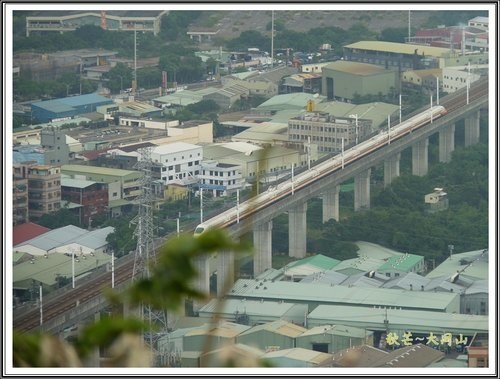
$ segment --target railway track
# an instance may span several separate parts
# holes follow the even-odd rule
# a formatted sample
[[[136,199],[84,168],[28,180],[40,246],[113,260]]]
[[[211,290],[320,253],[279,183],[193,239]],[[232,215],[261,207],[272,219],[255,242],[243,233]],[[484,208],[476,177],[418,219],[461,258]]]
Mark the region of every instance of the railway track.
[[[82,283],[75,288],[53,298],[43,303],[43,322],[49,321],[58,316],[98,296],[102,295],[103,289],[111,286],[111,271],[97,276],[94,280]],[[36,308],[14,318],[13,323],[14,329],[23,332],[27,332],[37,329],[40,325],[40,309]],[[466,92],[462,92],[449,95],[443,98],[439,104],[443,106],[448,110],[448,114],[467,105]],[[133,256],[131,258],[115,269],[115,287],[123,284],[131,279],[134,262]],[[483,81],[474,83],[469,92],[469,103],[488,95],[488,88],[487,81]],[[165,235],[159,243],[155,241],[155,245],[160,246],[170,237]]]

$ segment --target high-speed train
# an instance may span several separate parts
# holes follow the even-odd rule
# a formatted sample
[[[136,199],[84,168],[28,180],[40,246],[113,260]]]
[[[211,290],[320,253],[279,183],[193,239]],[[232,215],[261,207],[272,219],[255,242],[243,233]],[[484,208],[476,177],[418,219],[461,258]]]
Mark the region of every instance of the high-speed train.
[[[248,217],[265,207],[292,194],[300,189],[309,185],[313,182],[322,178],[344,167],[358,159],[367,155],[436,119],[448,113],[445,108],[441,106],[433,106],[433,107],[406,120],[390,129],[383,130],[373,137],[358,144],[346,151],[342,154],[338,154],[331,158],[314,166],[309,170],[295,176],[292,184],[292,178],[286,181],[270,187],[264,192],[240,204],[239,206],[229,209],[197,226],[194,233],[195,236],[199,235],[208,229],[227,227]]]

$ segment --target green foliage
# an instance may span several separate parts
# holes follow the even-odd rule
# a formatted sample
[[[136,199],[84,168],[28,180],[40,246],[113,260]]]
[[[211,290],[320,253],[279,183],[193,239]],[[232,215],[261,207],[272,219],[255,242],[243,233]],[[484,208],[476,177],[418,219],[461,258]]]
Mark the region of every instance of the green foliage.
[[[66,208],[61,208],[60,210],[51,213],[45,214],[41,216],[37,223],[50,229],[54,229],[62,227],[69,225],[74,225],[79,227],[81,226],[78,215],[74,213],[70,210]]]
[[[32,79],[29,72],[22,76],[14,79],[14,99],[20,101],[24,101],[38,99],[42,97],[54,98],[59,97],[64,97],[68,94],[80,94],[80,81],[81,83],[81,93],[85,94],[93,92],[97,89],[97,84],[91,81],[85,79],[81,79],[79,75],[75,73],[65,73],[58,80],[37,81]]]
[[[103,225],[103,227],[107,226],[111,226],[115,228],[115,231],[107,236],[106,240],[110,247],[115,253],[117,257],[125,255],[134,247],[135,241],[134,230],[134,226],[130,224],[130,219],[127,217],[122,217],[118,218],[114,218],[106,221]]]
[[[276,19],[274,22],[274,28],[275,32],[278,31],[283,31],[287,28],[285,28],[285,24],[283,20]],[[272,21],[271,21],[266,24],[266,29],[267,31],[271,31],[272,27]]]
[[[195,50],[185,45],[175,44],[169,46],[162,54],[160,57],[159,66],[160,70],[167,72],[168,80],[183,83],[199,81],[202,77],[205,71],[201,58],[194,55]]]
[[[97,322],[87,325],[83,330],[80,336],[76,340],[74,344],[77,351],[80,357],[85,357],[95,348],[99,347],[104,348],[109,347],[122,333],[131,333],[138,334],[148,327],[142,321],[131,318],[127,318],[103,316]]]
[[[240,36],[227,42],[226,47],[231,50],[236,51],[246,51],[250,47],[254,47],[258,48],[263,51],[269,50],[271,43],[271,39],[262,35],[261,33],[255,30],[249,30],[241,33]]]
[[[107,80],[107,86],[111,92],[115,93],[119,93],[121,89],[129,88],[132,84],[133,76],[133,70],[123,63],[116,63],[116,66],[109,70],[107,73],[103,74],[103,78]]]
[[[444,10],[442,11],[436,11],[431,13],[429,19],[421,26],[428,28],[434,28],[439,25],[452,26],[452,25],[467,24],[468,20],[478,16],[483,16],[488,17],[487,11],[458,11]]]
[[[408,28],[403,28],[405,27],[398,28],[390,27],[382,30],[378,38],[379,40],[383,41],[401,43],[405,43],[405,39],[408,35]],[[411,34],[414,35],[414,33]]]
[[[171,11],[162,16],[162,20],[160,30],[160,35],[170,41],[175,40],[181,37],[185,37],[189,25],[200,17],[202,13],[201,11]]]
[[[422,177],[403,175],[395,179],[389,187],[383,190],[372,199],[372,210],[352,214],[347,218],[342,220],[331,233],[337,235],[340,240],[349,241],[363,240],[376,243],[402,251],[408,251],[441,261],[447,257],[447,244],[454,244],[456,251],[467,251],[484,248],[488,243],[488,150],[486,144],[478,144],[467,148],[454,150],[451,163],[442,163],[431,166],[428,175]],[[430,214],[425,212],[424,196],[436,187],[443,187],[448,194],[450,206],[448,210]]]

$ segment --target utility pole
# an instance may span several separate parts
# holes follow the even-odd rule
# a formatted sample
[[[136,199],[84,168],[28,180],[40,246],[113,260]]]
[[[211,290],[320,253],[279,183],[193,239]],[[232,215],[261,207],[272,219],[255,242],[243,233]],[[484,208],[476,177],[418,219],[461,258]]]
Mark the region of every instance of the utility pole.
[[[389,145],[391,141],[390,138],[390,124],[391,122],[390,117],[390,113],[388,116],[388,143]]]
[[[342,165],[342,169],[344,169],[344,138],[342,138],[341,143],[341,151]]]
[[[114,288],[115,275],[114,270],[114,250],[112,250],[111,261],[111,265],[112,281],[112,288]]]
[[[39,288],[40,304],[40,326],[42,325],[43,321],[43,308],[42,291],[42,286],[41,284]]]
[[[449,246],[448,244],[449,256],[450,261],[452,258],[452,254],[454,249],[454,245],[450,244]]]
[[[430,98],[430,123],[434,122],[433,121],[433,97],[431,93]]]
[[[153,232],[153,211],[152,170],[153,163],[151,157],[151,148],[143,148],[138,150],[141,155],[134,167],[144,173],[140,180],[140,188],[142,188],[142,193],[137,199],[139,207],[137,215],[132,222],[137,225],[134,234],[137,238],[137,242],[134,261],[132,281],[136,281],[142,278],[150,278],[150,268],[156,263]],[[149,323],[149,330],[144,333],[145,342],[148,344],[155,357],[155,362],[159,357],[159,353],[156,347],[157,337],[167,332],[167,318],[164,310],[153,310],[150,305],[142,304],[140,308],[140,316],[143,321]],[[154,322],[156,327],[156,334],[152,332]]]
[[[307,151],[308,169],[309,171],[311,168],[311,151],[310,153],[311,147],[311,138],[312,137],[308,136]]]
[[[137,87],[137,31],[138,30],[134,29],[134,77],[133,92],[135,96],[135,94]],[[134,23],[134,28],[136,27]]]
[[[74,290],[75,286],[75,256],[74,249],[72,249],[72,287]]]
[[[400,125],[402,121],[402,96],[403,95],[399,94],[399,121]]]
[[[435,78],[437,79],[436,90],[436,102],[438,106],[439,104],[439,77]]]
[[[203,223],[203,188],[201,187],[199,188],[200,204],[200,223]]]
[[[239,221],[240,214],[239,209],[240,197],[240,193],[238,188],[237,191],[237,209],[236,207],[237,213],[237,223],[239,223],[240,219]]]
[[[271,69],[273,68],[274,62],[274,10],[272,10],[272,16],[271,35]]]

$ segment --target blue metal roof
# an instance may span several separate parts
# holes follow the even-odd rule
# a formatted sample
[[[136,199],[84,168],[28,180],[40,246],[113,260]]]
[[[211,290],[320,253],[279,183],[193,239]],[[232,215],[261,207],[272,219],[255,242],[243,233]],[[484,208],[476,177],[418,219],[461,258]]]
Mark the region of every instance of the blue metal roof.
[[[98,95],[94,93],[88,94],[68,97],[43,101],[32,103],[32,105],[41,108],[55,112],[60,113],[74,110],[74,107],[79,107],[92,104],[100,103],[112,103],[113,101],[109,98]]]

